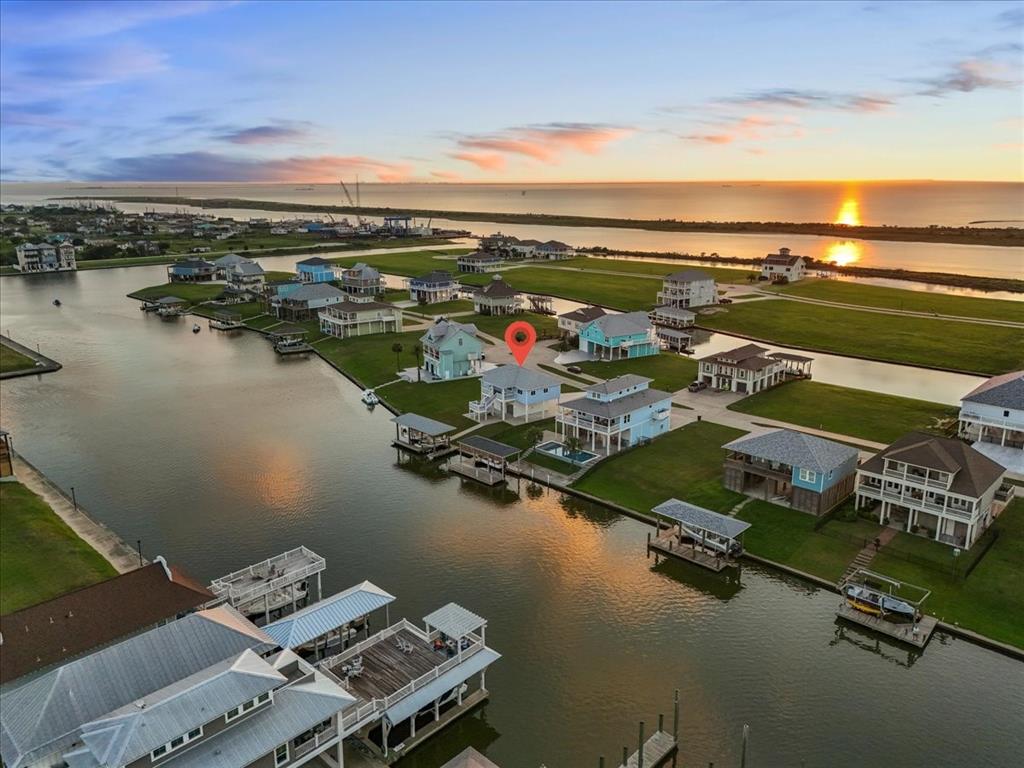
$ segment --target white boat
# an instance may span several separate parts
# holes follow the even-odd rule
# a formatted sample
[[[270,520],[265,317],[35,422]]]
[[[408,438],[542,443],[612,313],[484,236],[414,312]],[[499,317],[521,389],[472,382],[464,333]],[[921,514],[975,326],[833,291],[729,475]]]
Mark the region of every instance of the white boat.
[[[372,389],[367,389],[362,394],[362,402],[371,407],[378,405],[380,401],[378,397]]]
[[[198,334],[201,330],[201,327],[197,324],[193,324],[192,331],[194,334]]]

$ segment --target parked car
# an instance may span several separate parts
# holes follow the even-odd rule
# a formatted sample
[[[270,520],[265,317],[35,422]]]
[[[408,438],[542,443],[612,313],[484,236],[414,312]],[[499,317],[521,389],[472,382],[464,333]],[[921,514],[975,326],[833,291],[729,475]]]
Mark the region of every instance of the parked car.
[[[577,374],[582,373],[582,368],[577,365],[570,365],[566,367],[566,371],[572,373]]]
[[[729,304],[734,303],[732,299],[725,297],[723,297],[719,299],[719,304]]]
[[[707,383],[703,381],[693,381],[688,387],[688,391],[693,392],[698,392],[703,390],[707,388]]]

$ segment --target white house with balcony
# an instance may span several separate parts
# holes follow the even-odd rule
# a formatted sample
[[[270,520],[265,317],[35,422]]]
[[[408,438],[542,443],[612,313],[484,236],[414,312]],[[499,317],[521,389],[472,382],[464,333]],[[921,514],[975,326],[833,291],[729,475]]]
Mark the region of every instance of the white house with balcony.
[[[19,271],[27,273],[62,271],[75,271],[77,267],[74,246],[69,243],[63,243],[56,245],[45,243],[34,244],[30,243],[24,243],[16,246],[17,267]]]
[[[479,422],[496,419],[512,423],[523,423],[551,417],[557,408],[561,390],[561,383],[551,375],[509,363],[482,373],[480,399],[469,402],[469,416]]]
[[[667,275],[663,280],[662,290],[658,292],[657,297],[658,304],[669,307],[685,309],[691,307],[705,306],[716,304],[718,300],[716,283],[713,277],[706,272],[698,269],[685,269]]]
[[[556,419],[556,430],[564,436],[578,438],[583,446],[597,452],[610,453],[665,433],[670,429],[671,413],[671,393],[648,388],[652,379],[632,374],[626,374],[586,388],[584,397],[561,404]]]
[[[790,249],[782,247],[777,254],[768,254],[762,262],[760,279],[775,282],[796,282],[806,277],[806,261],[803,257],[791,253]]]
[[[1012,496],[1012,490],[1001,489],[1006,469],[961,441],[913,431],[901,438],[865,462],[857,469],[855,488],[857,509],[878,503],[879,522],[961,548],[969,548],[988,527]]]
[[[1017,371],[990,378],[962,398],[959,419],[959,433],[961,437],[972,442],[975,449],[996,461],[1015,473],[1024,474],[1024,371]]]
[[[353,295],[348,299],[328,306],[318,314],[321,331],[326,334],[340,338],[373,334],[402,332],[402,312],[392,304],[370,300],[370,295]]]

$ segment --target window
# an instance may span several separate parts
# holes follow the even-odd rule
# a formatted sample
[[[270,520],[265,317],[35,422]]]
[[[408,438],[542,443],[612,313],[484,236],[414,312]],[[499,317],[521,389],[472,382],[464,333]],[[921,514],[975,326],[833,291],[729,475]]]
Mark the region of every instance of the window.
[[[817,472],[811,470],[801,469],[799,471],[799,479],[804,482],[813,483],[817,481]]]
[[[285,764],[289,761],[289,745],[286,743],[276,747],[274,754],[274,762],[276,768]]]
[[[225,713],[224,717],[226,723],[238,718],[243,714],[247,713],[272,699],[272,693],[268,691],[260,694],[256,697],[237,706]]]
[[[191,730],[186,734],[176,737],[166,744],[162,745],[151,751],[150,756],[152,760],[156,760],[173,751],[199,738],[203,735],[203,728],[201,726]]]

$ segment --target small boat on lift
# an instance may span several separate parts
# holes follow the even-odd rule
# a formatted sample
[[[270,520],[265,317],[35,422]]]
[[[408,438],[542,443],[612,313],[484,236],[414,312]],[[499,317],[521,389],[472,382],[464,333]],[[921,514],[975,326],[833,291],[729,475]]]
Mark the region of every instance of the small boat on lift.
[[[368,389],[363,392],[361,400],[369,407],[373,407],[380,403],[379,398],[372,389]]]
[[[911,621],[916,618],[916,609],[908,603],[886,594],[873,590],[861,585],[849,584],[845,590],[845,597],[848,604],[853,608],[861,612],[875,616],[892,616]]]
[[[62,303],[59,299],[55,298],[52,302],[54,306],[59,307],[63,304]]]

